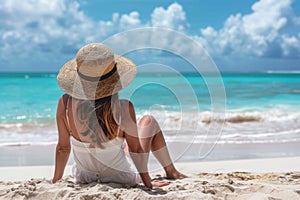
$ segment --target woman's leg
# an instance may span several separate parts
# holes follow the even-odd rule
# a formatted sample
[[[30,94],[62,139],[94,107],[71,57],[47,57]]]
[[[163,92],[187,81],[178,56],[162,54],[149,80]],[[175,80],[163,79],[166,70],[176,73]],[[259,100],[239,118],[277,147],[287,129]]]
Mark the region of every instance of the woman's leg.
[[[167,177],[173,179],[183,178],[188,177],[178,171],[176,169],[171,159],[170,155],[168,151],[164,137],[158,123],[157,122],[153,116],[148,115],[143,117],[142,118],[139,122],[138,126],[139,132],[139,137],[141,145],[143,149],[146,153],[150,153],[150,149],[154,155],[160,163],[164,168]]]

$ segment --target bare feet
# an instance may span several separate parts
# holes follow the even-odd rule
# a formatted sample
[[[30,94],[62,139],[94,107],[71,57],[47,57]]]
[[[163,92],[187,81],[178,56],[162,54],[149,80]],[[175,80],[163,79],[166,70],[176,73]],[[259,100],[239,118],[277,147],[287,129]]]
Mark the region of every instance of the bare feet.
[[[166,174],[167,176],[167,178],[172,179],[180,179],[187,178],[187,176],[183,174],[176,170],[173,172],[171,172]]]
[[[165,170],[167,178],[172,179],[180,179],[187,178],[187,176],[181,173],[177,170],[176,169],[172,163],[171,165],[170,165],[166,167],[165,166]]]

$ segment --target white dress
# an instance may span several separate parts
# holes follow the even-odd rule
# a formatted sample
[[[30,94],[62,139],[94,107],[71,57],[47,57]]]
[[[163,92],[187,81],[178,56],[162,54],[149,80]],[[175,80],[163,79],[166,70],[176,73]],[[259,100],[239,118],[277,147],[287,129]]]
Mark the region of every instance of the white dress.
[[[89,143],[79,141],[73,137],[70,130],[72,149],[73,155],[75,163],[72,169],[72,174],[76,179],[77,182],[82,183],[101,182],[105,183],[112,182],[124,184],[133,186],[142,182],[141,178],[134,165],[132,161],[125,155],[124,148],[126,144],[123,137],[117,137],[107,142],[102,143],[103,148],[91,147]],[[67,103],[66,116],[67,120],[69,128],[70,127],[68,112],[69,97]]]
[[[102,183],[112,182],[126,184],[131,185],[135,185],[141,183],[141,179],[138,173],[133,164],[126,155],[124,151],[123,146],[124,138],[120,138],[118,137],[103,144],[104,148],[89,147],[90,144],[81,142],[72,137],[71,138],[74,159],[75,163],[72,170],[73,177],[75,177],[77,182],[83,183],[98,182],[104,182]]]

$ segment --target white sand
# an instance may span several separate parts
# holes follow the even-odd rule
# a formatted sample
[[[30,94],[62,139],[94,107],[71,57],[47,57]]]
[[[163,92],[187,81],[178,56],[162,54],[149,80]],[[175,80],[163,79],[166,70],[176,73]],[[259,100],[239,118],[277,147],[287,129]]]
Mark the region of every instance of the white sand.
[[[69,165],[66,169],[65,178],[56,184],[51,184],[49,181],[53,172],[53,166],[8,167],[0,167],[0,199],[265,199],[269,200],[282,199],[300,199],[300,157],[292,157],[290,158],[258,159],[244,160],[225,161],[186,163],[176,163],[177,168],[181,171],[189,175],[189,178],[181,180],[173,180],[170,185],[152,191],[146,190],[142,185],[135,188],[124,188],[124,186],[117,184],[107,184],[93,183],[86,185],[75,184],[73,178],[69,176],[71,168]],[[156,178],[164,175],[156,172],[151,175]]]

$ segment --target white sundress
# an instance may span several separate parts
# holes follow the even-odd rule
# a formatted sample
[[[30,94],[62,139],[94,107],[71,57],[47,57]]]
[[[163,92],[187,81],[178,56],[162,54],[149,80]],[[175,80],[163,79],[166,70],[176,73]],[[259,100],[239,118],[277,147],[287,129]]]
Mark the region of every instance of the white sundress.
[[[132,161],[125,155],[124,148],[126,144],[123,137],[117,137],[109,141],[102,144],[103,148],[94,147],[90,147],[90,143],[83,142],[79,141],[73,137],[71,131],[70,131],[73,156],[75,162],[72,169],[72,174],[75,178],[77,182],[82,183],[100,182],[105,183],[111,182],[124,184],[133,186],[142,182],[141,178],[134,165]],[[68,98],[66,111],[66,115],[69,128],[70,128],[69,118],[68,114],[68,110],[69,98]]]

